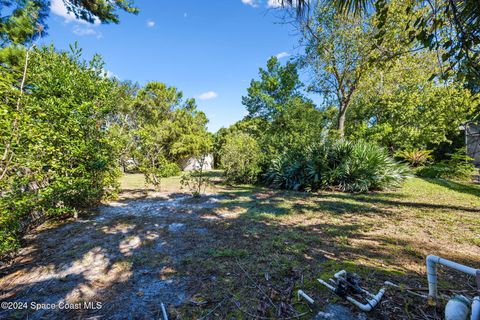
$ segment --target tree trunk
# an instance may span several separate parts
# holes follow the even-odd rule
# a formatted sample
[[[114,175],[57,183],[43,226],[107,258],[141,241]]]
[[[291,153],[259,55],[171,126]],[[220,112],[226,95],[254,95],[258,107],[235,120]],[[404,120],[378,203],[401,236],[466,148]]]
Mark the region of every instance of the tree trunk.
[[[339,110],[337,126],[339,133],[341,139],[344,139],[345,124],[346,112],[347,106],[343,105],[342,105]]]

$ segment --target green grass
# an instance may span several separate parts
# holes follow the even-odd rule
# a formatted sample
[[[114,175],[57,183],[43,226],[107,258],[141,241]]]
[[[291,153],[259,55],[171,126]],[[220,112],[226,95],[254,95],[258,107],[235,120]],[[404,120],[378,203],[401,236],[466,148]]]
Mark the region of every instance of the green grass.
[[[126,191],[141,190],[148,189],[153,190],[155,186],[146,183],[144,174],[139,173],[133,174],[124,174],[120,179],[120,186],[122,191]],[[161,183],[159,191],[166,192],[186,192],[181,187],[181,175],[177,175],[179,176],[175,176],[161,179]],[[220,171],[216,170],[212,170],[204,173],[209,176],[213,182],[217,181],[221,173]],[[210,187],[207,191],[211,191]]]
[[[435,179],[410,178],[399,189],[383,192],[357,194],[323,191],[314,193],[274,190],[256,186],[245,185],[233,187],[223,185],[218,181],[208,190],[223,196],[217,207],[197,212],[202,215],[225,218],[204,220],[209,233],[208,246],[195,247],[191,254],[177,262],[178,275],[203,280],[192,287],[194,293],[207,298],[208,304],[200,306],[185,304],[175,310],[183,318],[198,318],[204,316],[227,297],[233,297],[215,310],[217,318],[246,317],[231,300],[237,301],[249,313],[276,318],[276,311],[257,287],[272,296],[275,304],[291,304],[297,289],[306,290],[319,304],[313,308],[316,312],[327,302],[342,302],[318,284],[317,278],[328,279],[334,272],[344,269],[358,273],[362,278],[366,287],[375,292],[387,280],[409,287],[426,287],[425,256],[434,254],[475,267],[480,266],[480,185]],[[388,290],[388,302],[383,303],[370,315],[372,319],[422,317],[424,313],[431,316],[442,313],[442,307],[418,310],[425,303],[421,301],[412,302],[411,297],[398,291]],[[448,270],[443,270],[439,282],[444,287],[466,290],[475,286],[471,279],[450,275]],[[127,190],[144,188],[143,175],[127,175],[122,178],[122,189]],[[162,192],[182,192],[178,176],[162,180]],[[294,303],[299,312],[310,311],[305,303]],[[212,172],[212,176],[217,180],[219,172]],[[143,261],[135,261],[136,266]],[[311,318],[312,312],[305,319]]]
[[[121,177],[120,181],[120,185],[122,190],[131,190],[142,189],[146,188],[149,189],[153,189],[153,185],[147,185],[143,174],[137,173],[139,174],[126,174]],[[161,182],[160,190],[173,191],[180,190],[181,185],[180,184],[180,176],[173,176],[175,177],[163,178]]]
[[[287,290],[291,282],[295,282],[295,289],[305,289],[318,301],[336,301],[333,295],[318,285],[317,278],[327,278],[340,269],[352,270],[362,276],[366,287],[376,291],[386,279],[410,287],[426,287],[425,258],[430,253],[473,266],[480,266],[480,249],[478,245],[480,234],[480,186],[468,183],[410,178],[399,189],[386,192],[355,194],[335,192],[304,193],[289,191],[279,191],[250,186],[217,188],[217,192],[226,196],[215,212],[228,213],[230,219],[212,221],[211,228],[216,231],[212,237],[212,246],[217,249],[200,248],[192,257],[182,272],[202,278],[214,274],[219,277],[215,283],[205,282],[199,293],[211,297],[210,308],[233,292],[242,306],[251,306],[250,311],[255,314],[255,307],[266,299],[255,290],[248,289],[251,283],[239,268],[239,263],[263,290],[274,287],[278,290]],[[416,306],[422,305],[422,301],[412,304],[408,295],[389,290],[390,302],[383,304],[372,314],[372,318],[388,318],[405,319],[413,314],[422,315]],[[442,280],[445,285],[460,290],[470,288],[467,284],[472,279],[450,277],[442,273]],[[183,306],[180,314],[192,317],[200,317],[208,312],[208,307],[198,308]],[[235,307],[216,309],[224,317],[228,317]],[[422,309],[430,316],[443,311],[439,309]],[[262,316],[275,317],[274,310],[269,308]],[[291,296],[285,296],[276,301],[289,303]],[[298,306],[297,311],[308,310],[305,306]],[[214,263],[205,256],[216,257]],[[266,281],[265,274],[269,274],[270,280]]]

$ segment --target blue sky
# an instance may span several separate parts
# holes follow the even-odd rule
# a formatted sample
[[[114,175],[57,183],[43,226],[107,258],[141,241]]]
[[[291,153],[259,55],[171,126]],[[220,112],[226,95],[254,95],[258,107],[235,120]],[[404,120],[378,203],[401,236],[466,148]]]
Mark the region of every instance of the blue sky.
[[[83,49],[84,57],[88,59],[95,53],[100,53],[103,57],[108,71],[122,80],[132,80],[144,84],[149,81],[160,81],[178,88],[183,91],[186,97],[195,97],[200,109],[204,111],[210,120],[209,130],[214,132],[223,126],[227,126],[241,119],[247,113],[241,103],[241,96],[245,95],[251,79],[257,77],[259,67],[264,67],[269,56],[280,55],[282,63],[297,53],[298,39],[292,27],[281,23],[280,13],[275,0],[190,0],[177,1],[157,0],[139,0],[135,1],[141,11],[139,15],[121,14],[121,21],[119,25],[88,24],[76,21],[73,17],[68,15],[60,0],[52,0],[52,11],[49,21],[49,35],[42,42],[52,43],[59,49],[66,49],[76,40]]]

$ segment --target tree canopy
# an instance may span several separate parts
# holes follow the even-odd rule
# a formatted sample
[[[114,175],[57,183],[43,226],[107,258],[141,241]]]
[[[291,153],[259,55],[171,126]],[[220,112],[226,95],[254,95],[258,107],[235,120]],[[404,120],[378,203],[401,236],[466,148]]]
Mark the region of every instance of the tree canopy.
[[[11,44],[26,44],[45,34],[48,28],[46,21],[50,12],[50,0],[0,0],[0,48],[4,48]],[[78,19],[90,23],[99,22],[107,24],[110,23],[119,23],[118,11],[123,11],[135,14],[139,13],[139,9],[134,6],[132,0],[115,0],[111,1],[101,0],[61,0],[65,6],[68,12],[73,14]]]
[[[416,43],[430,50],[437,52],[443,62],[448,62],[448,66],[440,70],[437,75],[443,78],[456,77],[466,81],[471,89],[478,91],[480,87],[480,7],[477,0],[443,0],[437,1],[416,0],[407,2],[408,6],[405,13],[411,17],[405,20],[399,27],[404,30],[410,29],[409,38],[412,43]],[[395,10],[391,10],[392,3],[396,2],[391,0],[280,0],[283,6],[295,7],[298,18],[308,21],[315,12],[314,8],[319,5],[325,7],[332,6],[337,8],[347,16],[352,14],[357,16],[373,14],[377,16],[376,26],[378,30],[375,44],[381,45],[384,40],[387,25],[389,20],[395,19]]]

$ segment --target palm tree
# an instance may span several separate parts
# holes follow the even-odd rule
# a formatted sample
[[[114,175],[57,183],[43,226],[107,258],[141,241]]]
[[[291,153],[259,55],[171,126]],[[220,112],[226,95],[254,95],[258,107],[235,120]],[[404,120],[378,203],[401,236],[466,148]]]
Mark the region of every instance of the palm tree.
[[[349,12],[355,12],[359,13],[363,10],[365,10],[368,6],[373,4],[374,0],[330,0],[326,1],[342,9],[342,11]],[[306,14],[313,4],[319,0],[280,0],[282,5],[286,7],[286,6],[295,7],[297,11],[297,13],[300,17]]]
[[[438,50],[443,47],[442,59],[450,65],[441,76],[445,78],[452,75],[456,75],[466,80],[469,86],[473,91],[480,92],[480,0],[443,0],[433,3],[428,0],[415,0],[411,7],[412,11],[417,7],[421,7],[425,12],[421,21],[409,21],[406,27],[413,26],[416,32],[412,38],[431,50]],[[385,8],[390,0],[324,0],[326,4],[333,5],[346,14],[362,14],[375,7],[380,8],[376,13],[380,21],[388,19],[388,11],[380,9]],[[297,17],[301,19],[309,18],[308,10],[321,0],[280,0],[282,5],[296,7]],[[380,31],[383,25],[379,24]]]

